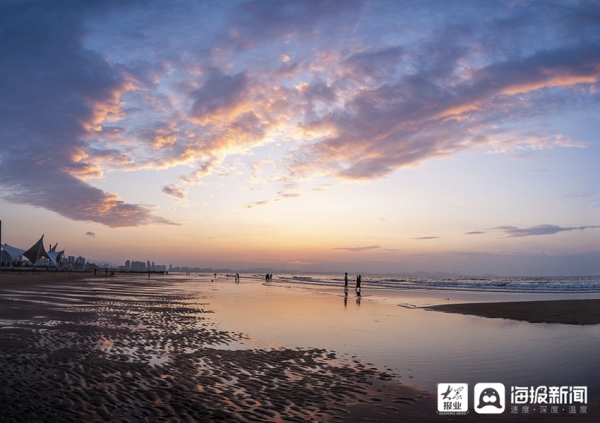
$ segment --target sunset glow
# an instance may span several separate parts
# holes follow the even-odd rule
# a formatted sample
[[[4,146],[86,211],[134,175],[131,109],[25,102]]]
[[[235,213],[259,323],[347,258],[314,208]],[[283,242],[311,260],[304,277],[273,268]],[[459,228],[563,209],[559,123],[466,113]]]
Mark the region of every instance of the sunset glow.
[[[376,273],[447,272],[510,275],[600,275],[600,7],[594,2],[568,0],[557,5],[526,1],[435,1],[413,2],[357,1],[249,1],[207,2],[180,0],[171,2],[6,2],[1,6],[0,151],[0,215],[3,243],[27,247],[43,235],[71,254],[122,265],[127,259],[186,266]]]

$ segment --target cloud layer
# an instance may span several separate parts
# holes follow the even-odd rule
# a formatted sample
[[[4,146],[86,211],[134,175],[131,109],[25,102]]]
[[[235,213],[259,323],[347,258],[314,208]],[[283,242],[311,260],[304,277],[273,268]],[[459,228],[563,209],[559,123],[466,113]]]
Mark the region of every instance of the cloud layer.
[[[380,246],[372,245],[374,246],[356,247],[336,247],[331,249],[338,250],[345,250],[353,252],[359,252],[369,250],[376,250],[381,248]]]
[[[598,229],[600,226],[590,226],[568,227],[561,227],[556,225],[544,224],[528,228],[520,228],[512,226],[502,226],[494,228],[503,231],[506,237],[525,237],[530,236],[551,235],[563,232],[568,232],[577,230]]]
[[[156,190],[181,201],[187,199],[187,188],[215,175],[228,175],[233,171],[232,158],[242,157],[260,164],[265,147],[277,152],[272,174],[261,182],[275,187],[276,197],[249,202],[247,209],[299,196],[297,188],[314,180],[361,181],[383,178],[403,168],[472,149],[499,152],[588,147],[587,140],[572,139],[540,122],[567,109],[571,111],[597,109],[600,98],[600,8],[594,3],[573,1],[570,8],[515,2],[435,2],[436,15],[429,14],[430,3],[334,1],[228,2],[207,5],[181,0],[175,8],[163,3],[107,2],[97,5],[86,2],[14,3],[4,6],[0,21],[2,63],[0,67],[0,182],[6,200],[51,210],[71,219],[97,222],[112,227],[170,224],[152,205],[135,204],[96,187],[94,181],[116,171],[186,167],[177,179],[170,176]],[[526,236],[536,230],[503,227],[508,236]]]
[[[127,82],[118,71],[99,54],[85,49],[82,43],[85,36],[84,19],[90,11],[82,9],[79,4],[15,3],[3,7],[0,23],[1,38],[0,53],[4,59],[0,69],[0,89],[2,93],[0,120],[2,151],[0,155],[0,184],[4,187],[5,199],[17,203],[27,204],[51,210],[71,219],[96,222],[112,227],[172,223],[156,215],[152,207],[124,202],[117,195],[104,192],[84,179],[102,175],[102,169],[87,159],[93,151],[86,139],[102,129],[105,123],[121,116],[121,95],[127,88]]]

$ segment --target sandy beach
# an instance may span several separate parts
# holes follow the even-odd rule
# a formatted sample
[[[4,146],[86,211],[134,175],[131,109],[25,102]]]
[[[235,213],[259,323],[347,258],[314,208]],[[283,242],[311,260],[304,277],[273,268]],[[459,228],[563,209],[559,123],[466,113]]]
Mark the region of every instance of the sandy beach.
[[[436,395],[405,374],[370,363],[358,356],[348,356],[330,348],[304,347],[301,337],[291,338],[298,346],[252,347],[254,334],[240,331],[226,305],[237,308],[249,300],[261,301],[251,293],[267,290],[277,295],[282,309],[294,307],[285,298],[297,298],[289,290],[265,287],[258,283],[234,285],[228,280],[212,283],[156,276],[150,279],[141,275],[109,277],[61,273],[4,273],[0,277],[0,422],[111,421],[177,421],[200,422],[225,421],[272,421],[281,422],[308,421],[375,422],[418,421],[456,421],[457,417],[436,415]],[[319,313],[319,302],[341,304],[341,299],[310,292],[301,295],[314,297],[315,303],[309,314]],[[369,311],[371,304],[353,299],[339,308],[344,313]],[[543,416],[506,415],[486,421],[546,421]],[[589,415],[566,416],[578,421],[596,421],[597,407],[590,404]],[[246,308],[245,319],[263,325],[257,310]],[[416,315],[447,316],[442,313],[402,310]],[[294,324],[291,319],[280,313],[280,326]],[[477,415],[458,416],[461,421],[479,421]],[[274,345],[278,343],[276,334],[267,333]],[[325,343],[317,338],[310,338],[317,344]]]
[[[346,365],[337,364],[335,353],[321,349],[230,350],[222,348],[242,338],[240,334],[221,331],[205,315],[212,315],[209,304],[198,306],[198,297],[169,292],[170,288],[160,280],[148,281],[138,277],[97,278],[85,281],[80,275],[5,273],[0,275],[0,323],[0,421],[254,421],[360,421],[361,417],[377,415],[394,421],[400,413],[407,417],[425,412],[432,406],[428,395],[393,383],[389,374],[360,362]]]
[[[600,300],[591,299],[591,300],[532,301],[488,303],[452,304],[427,307],[432,310],[472,315],[491,318],[497,318],[519,320],[534,323],[555,323],[575,325],[593,325],[600,324]]]

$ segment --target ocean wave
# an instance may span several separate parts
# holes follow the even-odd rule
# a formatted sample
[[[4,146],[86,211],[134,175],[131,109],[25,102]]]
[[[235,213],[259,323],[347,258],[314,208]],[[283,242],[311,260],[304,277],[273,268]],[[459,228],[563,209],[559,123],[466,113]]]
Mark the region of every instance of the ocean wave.
[[[600,292],[600,277],[595,276],[579,277],[484,277],[480,278],[474,277],[392,277],[362,275],[362,288],[410,290],[446,290],[469,291],[498,292],[556,292],[573,293],[582,292],[586,293],[595,292]],[[338,287],[343,286],[343,279],[338,275],[316,274],[301,275],[275,275],[272,283],[284,283],[306,285]],[[349,280],[349,287],[354,286],[354,280]]]

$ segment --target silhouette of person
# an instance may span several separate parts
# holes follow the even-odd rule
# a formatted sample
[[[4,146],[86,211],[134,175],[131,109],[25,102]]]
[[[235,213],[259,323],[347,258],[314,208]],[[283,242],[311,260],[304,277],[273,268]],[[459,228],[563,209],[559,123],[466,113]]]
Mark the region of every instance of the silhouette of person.
[[[356,279],[356,292],[359,297],[361,294],[361,275],[358,275]]]
[[[344,283],[345,290],[349,289],[348,288],[348,274],[349,273],[345,272]]]

